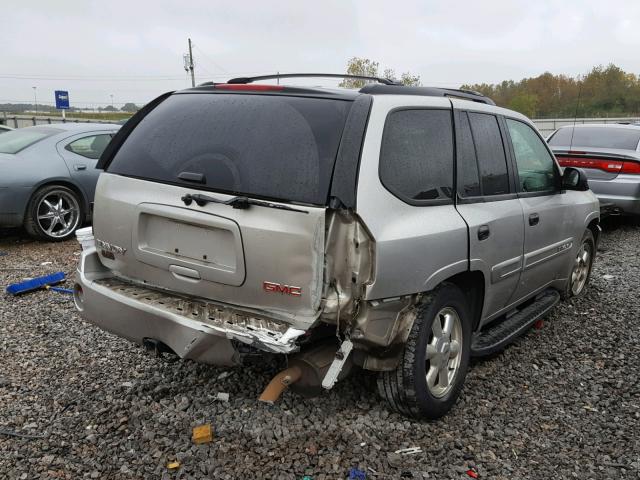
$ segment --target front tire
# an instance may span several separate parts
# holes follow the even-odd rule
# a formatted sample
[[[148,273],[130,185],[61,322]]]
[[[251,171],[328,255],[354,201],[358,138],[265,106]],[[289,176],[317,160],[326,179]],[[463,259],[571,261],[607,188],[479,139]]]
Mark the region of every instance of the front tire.
[[[65,186],[59,185],[50,185],[41,188],[34,193],[29,202],[25,218],[24,226],[27,233],[33,237],[49,241],[62,241],[71,237],[82,222],[83,216],[82,203],[77,193]]]
[[[443,284],[427,296],[420,307],[402,354],[398,367],[393,371],[380,373],[378,380],[378,391],[393,410],[405,415],[421,419],[436,419],[445,415],[455,403],[461,391],[468,370],[471,341],[471,317],[466,297],[458,287],[452,284]]]

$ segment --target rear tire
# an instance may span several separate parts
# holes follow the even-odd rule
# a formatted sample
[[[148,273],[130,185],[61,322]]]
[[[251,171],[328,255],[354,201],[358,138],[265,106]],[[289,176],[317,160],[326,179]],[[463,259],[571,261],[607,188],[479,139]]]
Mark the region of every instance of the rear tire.
[[[579,248],[574,259],[573,266],[566,285],[565,291],[563,293],[563,299],[582,296],[587,289],[589,282],[593,263],[596,251],[594,237],[592,231],[587,229],[584,234]]]
[[[427,296],[420,307],[402,354],[398,367],[393,371],[379,373],[378,381],[378,392],[392,409],[404,415],[420,419],[436,419],[445,415],[455,403],[462,389],[468,367],[471,343],[471,317],[466,297],[458,287],[452,284],[443,284]]]
[[[78,227],[82,224],[83,216],[82,202],[77,193],[65,186],[59,185],[48,185],[37,190],[30,199],[25,216],[24,227],[28,234],[36,238],[49,241],[62,241],[70,238]]]

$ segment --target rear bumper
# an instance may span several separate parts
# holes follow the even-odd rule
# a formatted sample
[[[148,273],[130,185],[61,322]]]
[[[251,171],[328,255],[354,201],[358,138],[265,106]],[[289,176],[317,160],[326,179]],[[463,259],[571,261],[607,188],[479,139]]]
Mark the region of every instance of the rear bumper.
[[[589,179],[589,185],[591,189],[598,198],[601,204],[612,204],[624,214],[640,215],[640,175],[622,175],[622,174],[611,180],[601,180]]]
[[[218,365],[233,365],[239,363],[240,357],[230,340],[236,340],[267,352],[280,353],[289,353],[297,350],[296,339],[305,332],[275,321],[239,312],[226,306],[178,296],[117,279],[99,261],[95,248],[91,247],[83,251],[77,271],[74,299],[78,310],[83,318],[105,330],[140,344],[146,339],[156,340],[168,345],[178,356],[203,363]]]

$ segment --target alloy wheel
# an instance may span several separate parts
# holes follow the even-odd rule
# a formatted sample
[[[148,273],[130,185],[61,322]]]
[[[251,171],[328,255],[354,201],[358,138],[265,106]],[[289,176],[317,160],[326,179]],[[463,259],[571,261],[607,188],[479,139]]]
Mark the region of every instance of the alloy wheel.
[[[452,389],[458,372],[460,368],[463,337],[462,323],[456,310],[450,307],[445,307],[438,312],[432,323],[430,340],[427,346],[426,365],[426,378],[429,391],[434,397],[439,398],[443,397]]]
[[[39,226],[46,235],[52,238],[60,238],[64,237],[74,230],[78,226],[80,218],[80,210],[78,202],[74,195],[67,191],[63,190],[53,190],[45,195],[38,204],[37,209],[37,221]]]
[[[571,276],[571,291],[574,296],[579,295],[585,287],[589,272],[591,256],[591,245],[587,242],[583,242],[578,252],[574,262],[574,265]]]

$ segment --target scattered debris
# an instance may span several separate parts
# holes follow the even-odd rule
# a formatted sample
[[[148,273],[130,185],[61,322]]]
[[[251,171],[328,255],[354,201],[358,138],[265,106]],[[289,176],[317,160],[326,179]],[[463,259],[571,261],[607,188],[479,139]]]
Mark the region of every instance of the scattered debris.
[[[469,477],[476,479],[479,477],[477,472],[474,468],[467,470],[466,473]]]
[[[223,402],[228,402],[230,398],[230,397],[229,393],[223,392],[218,392],[216,396],[216,399]]]
[[[601,277],[606,280],[610,280],[615,278],[614,276],[609,274],[606,274]]]
[[[172,470],[176,469],[180,467],[180,463],[177,461],[172,461],[167,464],[167,468],[170,470]]]
[[[349,480],[366,480],[366,472],[360,470],[356,468],[351,468],[349,471]]]
[[[314,444],[310,444],[305,450],[305,453],[312,455],[317,455],[318,451],[318,447]]]
[[[598,410],[589,405],[584,405],[583,408],[588,411],[595,412],[593,413],[598,413]]]
[[[121,385],[121,387],[124,387],[129,388],[133,387],[133,383],[128,381],[127,382],[123,382]]]
[[[534,328],[538,330],[542,329],[544,326],[544,320],[542,319],[538,319],[534,324]]]
[[[406,455],[411,455],[419,453],[423,452],[421,451],[423,450],[419,447],[409,447],[411,448],[406,448],[394,451],[395,454]]]
[[[314,479],[310,476],[306,475],[307,476],[302,477],[302,480],[312,480]]]
[[[208,443],[213,440],[213,434],[211,424],[206,424],[197,426],[192,429],[192,439],[195,444],[199,444]]]
[[[56,273],[27,280],[20,283],[12,284],[6,287],[6,292],[15,295],[25,293],[44,288],[50,287],[53,285],[59,284],[65,280],[65,276],[64,272],[56,272]]]
[[[218,375],[217,380],[222,380],[230,376],[234,372],[225,371]]]
[[[39,264],[42,266],[52,265],[54,263],[51,261],[46,261]]]

